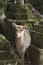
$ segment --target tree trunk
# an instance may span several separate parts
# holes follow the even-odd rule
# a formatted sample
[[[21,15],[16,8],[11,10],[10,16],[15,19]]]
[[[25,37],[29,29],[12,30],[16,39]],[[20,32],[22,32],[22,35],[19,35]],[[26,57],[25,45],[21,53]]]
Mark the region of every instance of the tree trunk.
[[[16,0],[16,3],[22,3],[20,4],[24,5],[24,0]]]

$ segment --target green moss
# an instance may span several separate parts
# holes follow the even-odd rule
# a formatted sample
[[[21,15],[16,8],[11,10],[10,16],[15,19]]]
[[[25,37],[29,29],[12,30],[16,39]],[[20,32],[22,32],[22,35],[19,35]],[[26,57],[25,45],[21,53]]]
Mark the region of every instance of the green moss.
[[[29,4],[22,5],[18,4],[20,5],[17,4],[10,6],[8,11],[6,11],[6,14],[9,19],[20,20],[24,20],[35,21],[39,21],[39,18],[35,15],[34,14],[31,9],[31,4],[27,3]],[[12,15],[12,16],[11,17],[11,15]]]
[[[0,17],[2,15],[3,11],[4,10],[0,10]]]
[[[12,22],[11,23],[8,19],[4,19],[4,24],[2,21],[1,25],[2,23],[3,32],[2,32],[9,41],[11,41],[11,43],[14,43],[15,36],[16,36],[15,32],[16,32],[15,28],[13,28],[11,24]]]
[[[4,10],[5,11],[7,6],[7,2],[0,2],[0,10]]]
[[[0,44],[3,43],[1,44],[6,43],[4,44],[8,43],[9,44],[8,40],[1,34],[0,35]]]
[[[26,11],[25,6],[21,5],[17,5],[19,4],[15,5],[12,5],[9,9],[10,12],[15,13],[26,13]]]
[[[6,14],[8,19],[12,19],[19,20],[27,20],[27,14],[23,13],[15,13],[7,12]]]
[[[24,5],[18,4],[13,4],[13,5],[7,2],[0,2],[0,8],[5,11],[6,11],[6,14],[8,18],[13,19],[14,19],[18,20],[16,19],[20,20],[19,19],[23,20],[21,19],[26,20],[28,19],[30,21],[43,21],[43,18],[39,18],[35,15],[34,14],[31,9],[31,6],[33,6],[29,3],[25,3]],[[7,6],[10,5],[8,11],[7,10]],[[10,13],[11,13],[11,14],[10,15]],[[16,13],[18,14],[15,14]],[[23,14],[24,13],[26,14]],[[12,15],[12,16],[11,17],[11,15]]]
[[[10,43],[1,33],[0,35],[0,61],[2,65],[5,63],[7,64],[8,63],[12,63],[10,64],[14,63],[15,64],[17,60],[17,55],[16,57],[15,51],[13,55],[11,54],[9,45]]]
[[[6,37],[1,34],[0,35],[0,50],[6,50],[10,49],[9,45],[12,44],[5,38]]]
[[[11,55],[10,51],[4,51],[6,52],[1,52],[0,55],[0,62],[3,63],[7,63],[5,64],[10,63],[14,63],[15,64],[17,60],[17,58],[15,54],[13,55]]]

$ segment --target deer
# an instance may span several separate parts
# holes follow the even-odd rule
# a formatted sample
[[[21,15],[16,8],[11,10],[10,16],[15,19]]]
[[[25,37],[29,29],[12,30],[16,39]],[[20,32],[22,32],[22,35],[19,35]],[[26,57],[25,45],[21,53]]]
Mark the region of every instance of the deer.
[[[18,51],[20,55],[21,62],[20,65],[24,65],[24,57],[26,49],[30,46],[31,42],[31,38],[30,33],[28,27],[28,25],[27,24],[23,25],[17,25],[17,24],[13,22],[12,25],[12,26],[16,28],[17,32],[15,33],[17,34],[16,39],[16,46]]]

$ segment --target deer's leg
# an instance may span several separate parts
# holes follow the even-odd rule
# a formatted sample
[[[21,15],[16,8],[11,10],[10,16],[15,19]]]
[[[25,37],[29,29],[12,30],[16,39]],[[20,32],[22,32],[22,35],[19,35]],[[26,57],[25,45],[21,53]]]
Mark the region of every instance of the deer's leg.
[[[29,53],[27,49],[26,52],[28,59],[29,61]]]
[[[19,64],[24,65],[24,56],[25,52],[22,52],[20,55],[21,63]]]

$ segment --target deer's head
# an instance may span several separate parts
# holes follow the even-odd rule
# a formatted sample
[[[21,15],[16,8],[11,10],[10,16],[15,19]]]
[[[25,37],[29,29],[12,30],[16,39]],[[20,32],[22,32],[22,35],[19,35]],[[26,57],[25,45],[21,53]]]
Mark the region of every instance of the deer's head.
[[[19,37],[20,37],[22,32],[24,29],[28,29],[28,25],[27,24],[23,25],[18,25],[14,23],[12,23],[12,27],[15,27],[17,31],[16,33],[18,38]]]

